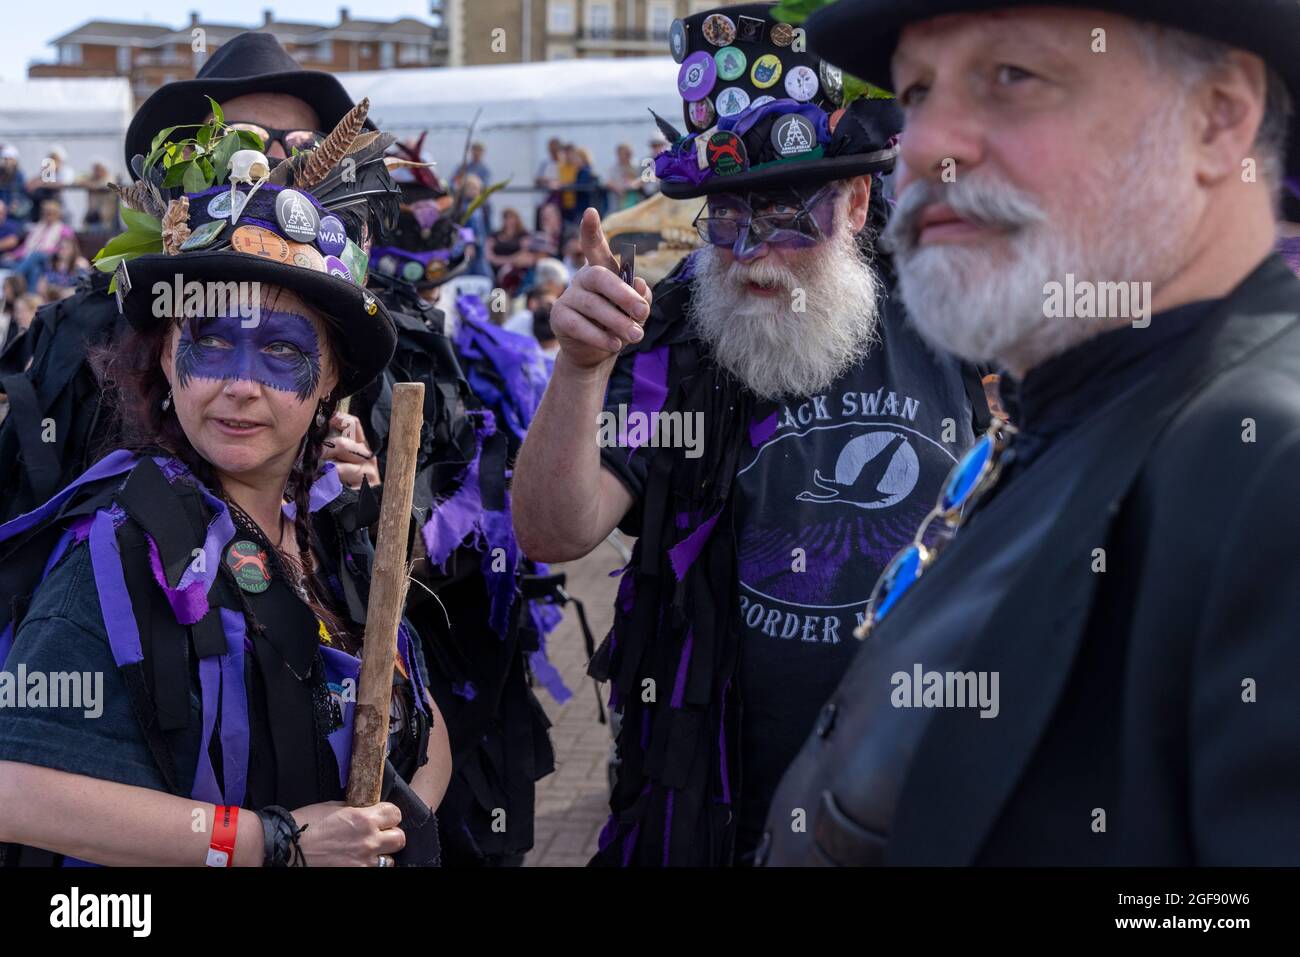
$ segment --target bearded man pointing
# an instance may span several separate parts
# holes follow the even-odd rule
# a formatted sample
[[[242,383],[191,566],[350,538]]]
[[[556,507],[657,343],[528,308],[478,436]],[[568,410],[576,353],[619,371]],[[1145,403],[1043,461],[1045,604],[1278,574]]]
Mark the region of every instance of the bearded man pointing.
[[[685,117],[692,130],[655,161],[663,193],[671,198],[707,197],[696,224],[705,245],[651,292],[641,280],[625,283],[592,210],[582,220],[585,266],[552,308],[551,323],[561,346],[553,378],[517,461],[512,494],[516,531],[526,554],[540,561],[567,561],[588,553],[616,527],[640,536],[620,586],[613,632],[592,660],[592,675],[612,682],[612,707],[621,714],[619,776],[596,864],[719,865],[752,861],[773,789],[858,647],[852,636],[875,577],[895,549],[908,543],[933,506],[944,476],[989,416],[977,372],[924,346],[891,296],[892,271],[871,240],[888,219],[880,176],[893,168],[900,117],[892,100],[844,100],[840,74],[790,44],[791,27],[772,18],[770,4],[749,4],[696,14],[672,29]],[[597,441],[602,412],[627,425],[615,443]]]

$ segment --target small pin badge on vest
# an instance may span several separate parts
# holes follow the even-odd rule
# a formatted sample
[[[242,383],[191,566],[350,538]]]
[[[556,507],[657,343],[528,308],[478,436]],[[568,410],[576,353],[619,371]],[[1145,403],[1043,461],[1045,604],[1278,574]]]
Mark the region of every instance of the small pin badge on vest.
[[[253,594],[263,593],[269,588],[271,577],[267,553],[254,542],[247,540],[236,540],[228,549],[225,558],[226,563],[241,590]]]

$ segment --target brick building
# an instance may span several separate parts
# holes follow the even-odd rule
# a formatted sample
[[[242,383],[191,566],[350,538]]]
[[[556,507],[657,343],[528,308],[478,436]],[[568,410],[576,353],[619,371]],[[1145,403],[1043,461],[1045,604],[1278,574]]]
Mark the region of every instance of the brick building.
[[[250,30],[271,32],[305,68],[337,73],[354,71],[439,66],[447,64],[448,36],[445,27],[413,18],[385,21],[352,18],[348,7],[340,7],[337,25],[275,20],[270,9],[264,11],[262,24],[233,24],[208,22],[192,11],[187,25],[174,28],[155,24],[92,20],[50,41],[57,52],[56,62],[30,64],[28,78],[57,77],[129,77],[137,104],[163,83],[193,77],[211,51],[238,33]],[[434,1],[435,20],[439,3]]]
[[[448,64],[453,66],[537,61],[586,57],[666,56],[668,29],[673,20],[705,9],[729,5],[740,0],[548,0],[435,0],[434,7],[441,12],[449,35]]]

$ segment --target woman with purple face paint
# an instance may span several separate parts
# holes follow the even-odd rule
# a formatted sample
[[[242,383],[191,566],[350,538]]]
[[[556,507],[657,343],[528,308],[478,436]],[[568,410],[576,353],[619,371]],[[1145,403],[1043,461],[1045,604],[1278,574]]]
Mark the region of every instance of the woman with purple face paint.
[[[0,633],[0,859],[18,865],[392,866],[437,864],[440,857],[434,816],[451,772],[447,730],[428,688],[421,643],[405,623],[398,630],[384,799],[368,809],[343,805],[373,552],[367,531],[379,512],[369,483],[354,493],[322,457],[340,401],[379,376],[396,346],[396,327],[383,305],[364,289],[360,249],[373,221],[382,228],[393,192],[381,159],[390,137],[347,152],[357,174],[343,184],[304,154],[259,183],[239,183],[238,226],[230,223],[229,185],[189,194],[159,189],[164,253],[115,258],[117,299],[132,331],[96,358],[101,380],[120,421],[123,444],[46,504],[0,528],[0,586],[6,610]],[[330,136],[356,137],[365,111]],[[149,214],[149,197],[139,190],[123,199]],[[341,258],[332,251],[337,235],[331,216],[348,236]]]

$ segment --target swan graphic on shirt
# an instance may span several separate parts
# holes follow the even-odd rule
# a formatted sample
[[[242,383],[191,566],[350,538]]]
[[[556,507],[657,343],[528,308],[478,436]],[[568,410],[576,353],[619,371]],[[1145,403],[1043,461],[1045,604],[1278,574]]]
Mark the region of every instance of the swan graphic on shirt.
[[[915,486],[920,474],[919,460],[906,435],[890,430],[875,430],[852,438],[841,448],[831,478],[824,477],[820,469],[814,468],[812,480],[817,489],[801,491],[796,497],[797,501],[805,502],[846,504],[865,509],[879,509],[893,505],[905,498]]]
[[[743,460],[737,474],[737,540],[740,613],[745,633],[758,641],[776,641],[806,648],[853,644],[851,633],[864,613],[879,572],[911,538],[934,504],[941,485],[965,443],[943,441],[943,417],[952,411],[898,388],[866,390],[868,369],[846,376],[827,392],[780,407],[775,432]]]

